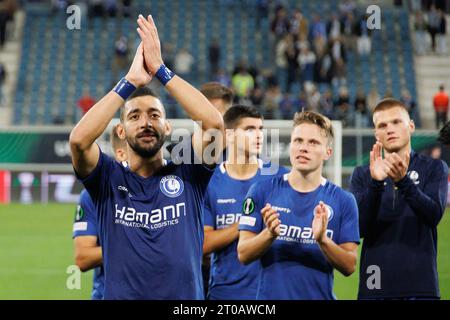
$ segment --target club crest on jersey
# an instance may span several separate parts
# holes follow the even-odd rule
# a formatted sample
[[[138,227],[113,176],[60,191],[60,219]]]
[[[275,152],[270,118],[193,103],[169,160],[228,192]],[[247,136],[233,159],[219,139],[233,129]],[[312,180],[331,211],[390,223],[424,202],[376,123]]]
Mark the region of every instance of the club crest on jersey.
[[[328,221],[331,221],[332,217],[333,219],[334,213],[334,212],[331,206],[327,205],[324,205],[327,207],[328,211]]]
[[[247,215],[249,215],[253,212],[255,208],[255,204],[253,199],[252,198],[248,198],[244,200],[243,207],[243,213]]]
[[[180,196],[184,189],[184,184],[182,180],[177,176],[173,175],[169,175],[164,177],[163,177],[160,182],[160,190],[167,196],[171,198],[174,198]]]
[[[331,221],[334,216],[334,212],[331,206],[325,204],[325,206],[327,209],[328,221]],[[314,211],[313,214],[314,216]]]
[[[419,179],[419,175],[418,172],[413,170],[413,171],[408,172],[407,174],[409,177],[416,185],[420,183],[418,180]]]

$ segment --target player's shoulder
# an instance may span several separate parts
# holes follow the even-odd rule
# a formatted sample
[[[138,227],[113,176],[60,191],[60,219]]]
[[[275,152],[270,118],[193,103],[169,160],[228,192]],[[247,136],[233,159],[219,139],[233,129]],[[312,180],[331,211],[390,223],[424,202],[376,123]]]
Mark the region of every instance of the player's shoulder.
[[[350,192],[328,180],[327,179],[324,185],[325,188],[327,193],[333,195],[337,200],[345,202],[348,201],[354,201],[354,195]]]
[[[426,170],[430,172],[436,170],[441,170],[448,172],[448,166],[444,161],[440,159],[436,159],[424,154],[413,152],[413,155],[415,159],[414,163],[415,167],[421,168]]]
[[[93,202],[91,197],[89,193],[86,189],[83,189],[81,193],[80,192],[79,203],[82,205],[87,204],[91,204]]]

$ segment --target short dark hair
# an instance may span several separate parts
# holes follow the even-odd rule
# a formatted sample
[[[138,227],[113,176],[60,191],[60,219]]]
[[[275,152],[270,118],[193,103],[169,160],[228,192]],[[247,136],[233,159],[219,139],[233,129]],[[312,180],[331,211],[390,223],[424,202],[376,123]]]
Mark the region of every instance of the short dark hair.
[[[140,87],[135,90],[127,99],[126,102],[130,101],[135,98],[145,96],[151,96],[160,100],[160,98],[153,90],[148,87],[144,86],[145,87]],[[125,115],[124,112],[124,104],[120,109],[120,121],[123,123]]]
[[[399,107],[405,110],[407,114],[409,114],[408,110],[404,103],[399,100],[392,98],[386,98],[378,102],[373,111],[373,114],[380,111],[384,111],[392,108]]]
[[[263,119],[263,115],[261,113],[256,107],[252,106],[239,105],[235,105],[228,109],[225,113],[223,117],[224,123],[226,129],[233,129],[237,126],[241,119],[246,118],[254,118]]]
[[[293,124],[294,128],[304,123],[313,124],[317,126],[324,131],[326,136],[328,140],[329,145],[331,146],[334,137],[334,133],[332,125],[330,119],[323,115],[317,112],[309,111],[305,111],[301,112],[296,112],[294,117]]]
[[[200,87],[200,91],[208,100],[215,99],[220,99],[227,103],[232,103],[232,102],[234,98],[234,92],[229,88],[223,85],[218,82],[209,82],[204,84]]]

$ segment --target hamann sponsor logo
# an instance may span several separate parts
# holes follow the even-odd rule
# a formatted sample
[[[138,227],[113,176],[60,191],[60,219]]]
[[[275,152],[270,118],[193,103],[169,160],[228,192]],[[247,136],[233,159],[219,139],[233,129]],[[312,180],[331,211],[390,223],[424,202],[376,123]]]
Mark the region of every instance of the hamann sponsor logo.
[[[219,230],[221,227],[225,227],[233,224],[239,222],[239,219],[241,215],[241,213],[228,213],[230,214],[217,215],[216,218],[216,225]]]
[[[236,203],[236,199],[230,198],[232,199],[217,199],[217,203],[220,204],[232,204]]]
[[[280,234],[276,239],[279,240],[289,242],[295,242],[305,244],[312,244],[317,243],[313,238],[312,227],[308,227],[290,226],[282,224],[280,226]],[[326,234],[331,240],[333,236],[333,230],[327,229]]]
[[[167,206],[160,209],[155,209],[149,212],[137,212],[136,209],[128,207],[120,207],[115,203],[115,223],[130,227],[150,229],[156,229],[172,225],[175,225],[179,223],[181,217],[186,216],[185,202]]]

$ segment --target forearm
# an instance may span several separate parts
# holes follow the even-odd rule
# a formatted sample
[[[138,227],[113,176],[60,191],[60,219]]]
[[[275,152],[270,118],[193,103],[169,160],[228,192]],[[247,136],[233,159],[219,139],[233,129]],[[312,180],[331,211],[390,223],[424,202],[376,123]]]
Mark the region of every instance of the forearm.
[[[166,88],[171,95],[175,98],[192,120],[196,121],[200,121],[203,130],[214,129],[223,130],[224,126],[221,114],[217,110],[202,93],[178,76],[174,76],[166,85]]]
[[[384,182],[382,181],[371,180],[369,185],[353,187],[352,193],[353,193],[357,201],[359,213],[359,222],[361,237],[365,236],[374,224],[376,220],[380,205],[383,191],[384,191]],[[365,190],[363,191],[357,191],[355,190]]]
[[[356,263],[357,258],[355,253],[344,249],[335,243],[334,241],[327,237],[322,241],[323,242],[318,243],[321,250],[324,255],[330,264],[345,276],[349,276],[355,271]]]
[[[257,235],[251,238],[245,239],[240,239],[238,245],[238,257],[241,263],[248,264],[260,258],[269,248],[272,244],[276,237],[276,236],[271,235],[267,228],[266,228]]]
[[[95,247],[85,247],[77,249],[75,255],[75,261],[76,265],[80,268],[80,270],[84,272],[96,267],[102,265],[102,250],[100,246]]]
[[[124,101],[117,93],[111,91],[94,105],[83,117],[73,129],[70,135],[70,142],[77,150],[82,151],[88,149],[104,131],[118,110],[123,105]]]
[[[409,177],[405,177],[396,184],[400,191],[404,196],[405,200],[411,208],[415,214],[422,218],[431,226],[437,226],[437,225],[442,217],[445,208],[436,200],[430,197],[417,187],[414,183]],[[441,197],[446,197],[446,194],[440,195],[441,191],[439,187],[436,187],[432,192],[437,196]]]
[[[238,223],[236,223],[224,229],[216,230],[205,230],[205,236],[203,248],[203,254],[209,254],[221,250],[229,245],[234,241],[238,239],[239,234],[238,227]]]

